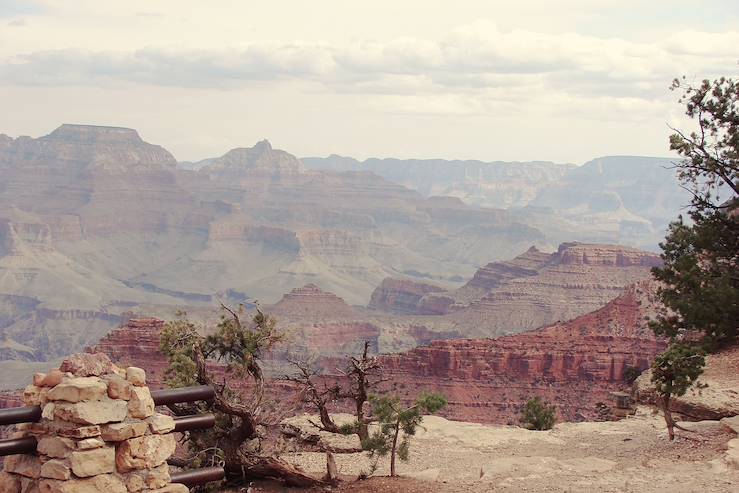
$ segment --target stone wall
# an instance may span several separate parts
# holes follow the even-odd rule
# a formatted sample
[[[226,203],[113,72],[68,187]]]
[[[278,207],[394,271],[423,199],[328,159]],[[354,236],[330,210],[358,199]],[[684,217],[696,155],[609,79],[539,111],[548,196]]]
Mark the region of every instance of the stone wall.
[[[169,467],[166,461],[175,452],[176,440],[171,433],[175,427],[173,417],[157,413],[146,381],[145,371],[137,367],[119,368],[104,354],[78,354],[64,361],[58,370],[34,375],[33,384],[26,387],[23,394],[24,405],[42,407],[42,419],[37,423],[24,423],[17,426],[12,438],[35,437],[38,443],[37,453],[7,456],[0,474],[0,493],[146,493],[188,493],[188,488],[183,485],[170,483]]]

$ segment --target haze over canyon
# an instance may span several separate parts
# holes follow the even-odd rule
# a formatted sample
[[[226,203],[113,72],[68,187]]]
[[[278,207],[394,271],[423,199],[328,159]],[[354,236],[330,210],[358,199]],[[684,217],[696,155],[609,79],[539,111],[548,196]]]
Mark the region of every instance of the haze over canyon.
[[[602,157],[579,166],[541,162],[519,163],[462,161],[373,159],[362,162],[338,156],[300,159],[263,141],[196,163],[180,163],[163,147],[144,141],[134,129],[67,124],[40,138],[0,136],[0,356],[8,368],[18,368],[17,361],[42,363],[92,345],[119,323],[136,316],[170,317],[180,307],[208,318],[219,301],[272,303],[280,322],[303,332],[302,346],[311,347],[306,317],[325,330],[354,331],[375,340],[377,351],[399,351],[440,338],[489,337],[526,330],[591,312],[618,296],[628,284],[649,277],[648,269],[659,261],[653,252],[667,225],[690,199],[675,181],[669,159],[642,157]],[[302,312],[293,308],[304,298],[314,307]],[[337,343],[336,352],[349,349]]]

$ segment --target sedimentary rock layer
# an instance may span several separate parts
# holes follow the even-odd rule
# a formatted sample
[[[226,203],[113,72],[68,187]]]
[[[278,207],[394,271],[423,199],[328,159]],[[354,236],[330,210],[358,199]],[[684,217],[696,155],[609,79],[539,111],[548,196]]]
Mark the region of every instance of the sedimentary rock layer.
[[[624,379],[626,368],[645,369],[664,346],[648,329],[644,317],[652,313],[654,302],[653,288],[647,283],[641,283],[629,288],[625,293],[595,312],[530,332],[493,339],[435,341],[429,345],[396,355],[383,356],[382,361],[393,388],[409,399],[423,390],[441,391],[450,398],[448,415],[456,419],[486,422],[514,422],[523,403],[533,395],[540,395],[556,404],[561,419],[570,420],[590,419],[596,416],[596,403],[609,401],[609,392],[626,389],[629,385]]]

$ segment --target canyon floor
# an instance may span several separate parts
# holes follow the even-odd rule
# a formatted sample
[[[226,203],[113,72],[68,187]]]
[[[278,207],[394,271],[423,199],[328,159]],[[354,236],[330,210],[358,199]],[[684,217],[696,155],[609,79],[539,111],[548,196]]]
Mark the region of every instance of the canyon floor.
[[[365,481],[353,481],[360,472],[369,470],[370,462],[365,454],[336,454],[337,465],[346,482],[335,488],[314,491],[385,492],[578,492],[723,492],[736,491],[739,486],[739,469],[730,466],[725,458],[728,441],[737,436],[720,422],[704,422],[693,432],[679,432],[675,442],[668,442],[662,417],[647,407],[640,407],[635,416],[615,422],[560,423],[551,431],[537,432],[515,427],[491,426],[451,421],[438,417],[427,417],[412,445],[410,460],[399,464],[400,478],[375,477]],[[308,471],[317,472],[325,471],[324,453],[302,453],[285,456]],[[283,490],[273,485],[254,484],[249,492],[274,492]],[[382,460],[376,476],[388,475],[387,460]]]

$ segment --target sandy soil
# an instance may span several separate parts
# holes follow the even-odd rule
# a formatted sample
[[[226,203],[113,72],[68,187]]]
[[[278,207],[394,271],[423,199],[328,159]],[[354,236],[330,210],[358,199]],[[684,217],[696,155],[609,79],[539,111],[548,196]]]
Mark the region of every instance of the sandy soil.
[[[680,493],[739,492],[739,470],[730,467],[723,458],[729,441],[737,435],[715,422],[700,426],[696,432],[680,432],[674,443],[667,440],[663,419],[647,407],[639,409],[636,416],[617,422],[593,423],[562,423],[550,431],[536,432],[514,427],[490,426],[449,421],[438,417],[427,417],[413,444],[409,462],[399,464],[401,479],[375,478],[369,481],[350,482],[330,491],[353,492],[488,492],[661,492]],[[343,477],[350,480],[371,467],[366,454],[336,454],[337,464]],[[304,452],[284,455],[291,461],[309,471],[325,472],[325,454],[315,452]],[[382,460],[376,476],[388,475],[387,460]],[[281,491],[263,486],[253,485],[252,491]]]

